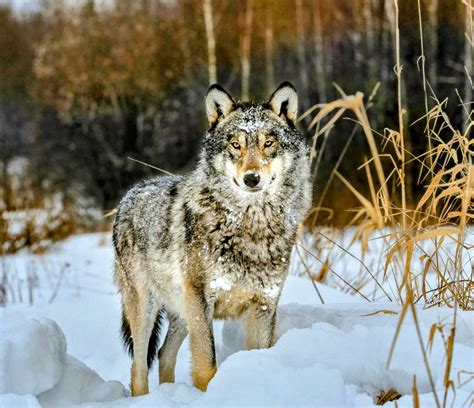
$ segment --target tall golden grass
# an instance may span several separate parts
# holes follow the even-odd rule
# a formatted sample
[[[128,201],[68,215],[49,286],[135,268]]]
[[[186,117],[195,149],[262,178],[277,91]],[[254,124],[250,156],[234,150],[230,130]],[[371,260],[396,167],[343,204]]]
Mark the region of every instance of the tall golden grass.
[[[337,171],[339,160],[328,182],[321,192],[318,205],[312,210],[312,216],[326,210],[321,206],[329,184],[337,176],[361,203],[352,220],[355,231],[353,240],[360,244],[364,256],[374,232],[381,230],[383,271],[372,271],[358,258],[361,266],[358,280],[350,282],[337,274],[331,264],[331,252],[338,246],[347,255],[357,257],[348,249],[342,248],[330,237],[336,233],[327,228],[318,231],[311,243],[311,251],[301,240],[297,246],[304,249],[304,254],[318,260],[322,267],[316,275],[304,264],[313,281],[324,281],[327,274],[334,273],[342,284],[368,300],[361,290],[372,279],[381,290],[390,273],[397,286],[394,299],[384,290],[387,300],[397,300],[402,306],[387,362],[389,368],[400,330],[407,316],[411,314],[415,323],[419,346],[437,407],[448,405],[448,390],[456,388],[455,374],[451,372],[458,308],[474,311],[474,265],[463,264],[463,254],[474,248],[465,241],[469,225],[474,219],[474,141],[471,136],[474,120],[469,101],[465,101],[463,108],[470,112],[464,131],[454,128],[446,111],[447,100],[440,101],[429,87],[426,77],[421,8],[418,1],[421,53],[420,57],[423,85],[426,114],[417,120],[426,122],[424,134],[428,142],[428,150],[417,157],[409,150],[405,141],[405,110],[401,91],[403,78],[400,57],[400,37],[398,27],[398,1],[393,0],[395,11],[395,40],[396,62],[394,69],[397,81],[398,102],[398,129],[386,128],[381,135],[371,128],[367,109],[378,89],[377,85],[365,104],[363,94],[347,95],[338,87],[341,98],[331,102],[315,105],[303,114],[301,118],[312,117],[309,127],[315,130],[312,147],[312,160],[316,158],[316,144],[319,137],[327,134],[346,113],[352,113],[363,132],[369,146],[371,157],[358,168],[365,172],[370,193],[367,197]],[[427,307],[443,305],[452,309],[449,337],[444,336],[440,324],[433,325],[428,339],[423,339],[417,317],[416,303],[422,303]],[[446,360],[443,395],[438,395],[428,361],[426,344],[431,345],[436,335],[440,335],[445,345]],[[425,192],[414,207],[407,208],[406,196],[405,167],[416,160],[421,166],[418,182]],[[413,390],[413,406],[420,406],[415,376]],[[413,265],[415,253],[421,253],[422,271]],[[388,191],[388,185],[397,185],[397,201]],[[428,279],[429,274],[435,274],[437,284],[433,288]],[[472,17],[473,6],[468,2],[462,1]],[[382,395],[381,404],[387,400]],[[382,139],[382,143],[378,142],[376,136]],[[303,252],[298,250],[301,260]],[[379,151],[380,145],[384,152]]]

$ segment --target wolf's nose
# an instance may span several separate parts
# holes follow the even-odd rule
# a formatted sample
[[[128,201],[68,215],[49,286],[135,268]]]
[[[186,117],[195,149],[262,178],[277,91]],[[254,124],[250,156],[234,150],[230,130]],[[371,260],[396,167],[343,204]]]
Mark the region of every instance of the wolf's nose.
[[[243,179],[244,183],[247,187],[253,188],[257,186],[260,180],[260,176],[258,174],[251,172],[253,173],[248,173],[244,175]]]

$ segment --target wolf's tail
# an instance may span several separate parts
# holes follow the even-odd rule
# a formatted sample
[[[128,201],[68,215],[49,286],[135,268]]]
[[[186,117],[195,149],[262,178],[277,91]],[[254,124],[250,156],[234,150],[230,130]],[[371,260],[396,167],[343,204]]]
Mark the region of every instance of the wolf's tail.
[[[159,342],[160,328],[164,313],[165,311],[161,310],[157,313],[149,341],[148,345],[147,360],[147,364],[149,369],[152,367],[153,363],[157,357],[157,350]],[[126,349],[129,354],[133,359],[133,340],[129,323],[126,318],[124,314],[122,314],[122,320],[121,333],[123,342]]]

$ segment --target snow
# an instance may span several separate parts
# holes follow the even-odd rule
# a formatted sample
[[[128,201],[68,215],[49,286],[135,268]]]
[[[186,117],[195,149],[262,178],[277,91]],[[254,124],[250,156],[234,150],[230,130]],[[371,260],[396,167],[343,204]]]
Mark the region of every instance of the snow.
[[[341,305],[326,307],[305,306],[292,303],[280,306],[277,331],[279,340],[272,350],[264,350],[245,352],[246,355],[250,354],[250,362],[241,369],[241,376],[248,377],[245,373],[268,366],[265,370],[275,371],[267,362],[270,353],[272,361],[276,359],[288,368],[293,367],[317,371],[321,365],[340,374],[344,384],[353,384],[370,393],[372,389],[379,390],[395,389],[402,394],[411,394],[414,373],[417,377],[417,385],[419,393],[428,393],[430,389],[428,379],[420,351],[411,341],[416,338],[415,328],[412,324],[401,331],[390,369],[386,368],[387,357],[393,333],[398,316],[380,314],[368,315],[373,308],[357,308],[349,311]],[[466,357],[471,356],[470,367],[474,362],[473,346],[474,322],[472,315],[465,315],[459,327],[461,334],[452,366],[454,373],[465,369]],[[227,354],[233,354],[237,351],[245,349],[244,331],[241,322],[226,321],[223,330],[223,341]],[[433,345],[429,358],[431,371],[438,386],[441,390],[445,365],[442,339],[437,337]],[[421,323],[422,332],[428,333],[431,326]],[[310,400],[305,400],[302,404],[311,404]],[[339,390],[339,394],[345,394],[344,390]],[[389,305],[381,305],[384,309]],[[222,374],[219,370],[217,377]]]
[[[190,353],[187,339],[179,352],[176,373],[176,384],[159,385],[156,366],[150,371],[150,395],[136,398],[129,397],[127,390],[130,379],[130,360],[124,351],[119,338],[120,316],[120,300],[112,279],[113,253],[109,234],[86,234],[73,237],[59,244],[55,250],[42,255],[19,254],[1,258],[0,263],[3,272],[15,273],[15,285],[9,288],[9,305],[1,310],[0,359],[0,407],[58,407],[77,406],[136,407],[159,406],[169,407],[206,406],[276,406],[373,407],[375,397],[382,391],[394,389],[403,395],[397,402],[399,407],[413,406],[412,388],[414,374],[422,408],[436,405],[424,364],[413,319],[409,313],[399,335],[391,364],[387,368],[387,358],[402,307],[379,293],[369,303],[360,296],[343,293],[336,284],[332,287],[315,282],[325,303],[321,304],[312,283],[305,277],[289,276],[281,294],[277,323],[277,344],[270,349],[246,351],[242,321],[215,321],[214,328],[218,369],[205,394],[194,388],[190,376]],[[474,390],[474,381],[467,381],[474,368],[474,313],[458,310],[451,378],[457,387],[455,396],[451,390],[447,398],[447,406],[469,406]],[[451,328],[452,310],[446,307],[426,308],[420,302],[416,308],[420,330],[438,397],[442,399],[444,391],[445,352],[443,338],[437,332],[430,348],[426,347],[432,324],[441,324],[446,339]],[[20,298],[18,284],[34,268],[39,279],[31,307],[24,303],[28,297],[24,287]],[[344,263],[346,270],[337,270],[349,278],[360,266],[357,261]],[[228,282],[215,281],[216,288],[226,290]],[[291,258],[293,275],[302,272]],[[391,401],[384,406],[395,407]]]
[[[46,319],[37,320],[25,318],[22,314],[1,309],[0,316],[2,327],[0,338],[0,393],[13,393],[21,395],[30,394],[36,395],[53,387],[59,382],[66,359],[66,339],[56,322]]]
[[[211,289],[221,289],[225,291],[230,291],[232,287],[231,283],[226,279],[222,277],[219,277],[209,282],[209,285]]]
[[[62,407],[72,405],[77,405],[89,402],[98,402],[113,401],[125,396],[126,394],[125,390],[121,383],[117,381],[104,382],[97,373],[75,358],[71,356],[67,356],[60,381],[53,388],[37,396],[38,400],[42,407]]]
[[[36,406],[39,402],[42,407],[58,407],[95,401],[111,401],[125,396],[126,392],[121,383],[116,381],[104,382],[97,373],[75,358],[67,354],[66,338],[57,323],[48,319],[42,319],[38,320],[26,317],[21,313],[4,309],[0,315],[2,326],[0,338],[0,392],[3,403],[2,407],[22,405],[27,406]]]
[[[248,121],[241,123],[240,123],[236,126],[241,130],[249,134],[255,132],[260,129],[264,127],[265,123],[261,120],[259,121]]]
[[[279,346],[276,349],[237,353],[229,357],[220,369],[211,383],[205,395],[195,401],[196,405],[207,406],[223,406],[230,403],[234,406],[263,406],[286,407],[295,405],[304,406],[344,406],[346,402],[343,379],[339,372],[328,368],[321,364],[315,363],[304,363],[293,360],[291,353],[286,355],[279,355],[276,351],[284,351],[288,345]],[[236,392],[236,390],[246,390],[243,392]]]
[[[40,408],[41,406],[38,401],[34,396],[30,395],[6,394],[0,394],[0,406],[3,407],[27,408]]]
[[[277,286],[275,285],[269,288],[265,288],[264,290],[264,294],[265,293],[270,297],[275,299],[278,297],[280,290],[281,289]]]

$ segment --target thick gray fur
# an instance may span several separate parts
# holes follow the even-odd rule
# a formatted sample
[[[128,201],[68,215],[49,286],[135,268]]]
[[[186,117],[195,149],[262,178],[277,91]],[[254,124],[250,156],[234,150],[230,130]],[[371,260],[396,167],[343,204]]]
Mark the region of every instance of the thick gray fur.
[[[132,393],[134,371],[142,370],[143,351],[139,350],[136,340],[149,347],[149,340],[157,315],[164,310],[172,323],[160,353],[160,371],[161,381],[174,380],[174,366],[178,349],[191,326],[189,322],[194,312],[186,311],[185,285],[190,286],[202,304],[202,312],[212,317],[232,318],[256,312],[253,330],[263,332],[250,334],[249,347],[267,347],[273,345],[276,306],[288,272],[289,262],[298,227],[311,205],[311,189],[309,165],[309,151],[304,138],[291,121],[268,104],[234,103],[231,111],[217,120],[206,134],[196,169],[184,177],[160,177],[140,183],[133,187],[120,202],[113,229],[113,240],[116,254],[115,277],[123,300],[124,324],[133,340],[128,339],[137,360],[132,367]],[[227,147],[229,138],[237,133],[243,134],[247,144],[254,143],[259,134],[271,134],[277,141],[278,147],[271,159],[274,163],[271,181],[263,191],[248,192],[239,187],[226,170],[227,166],[235,161]],[[214,349],[212,338],[209,345],[201,346],[212,354]],[[215,366],[215,356],[208,363]],[[134,394],[140,394],[139,385]]]

